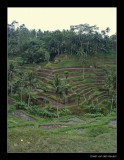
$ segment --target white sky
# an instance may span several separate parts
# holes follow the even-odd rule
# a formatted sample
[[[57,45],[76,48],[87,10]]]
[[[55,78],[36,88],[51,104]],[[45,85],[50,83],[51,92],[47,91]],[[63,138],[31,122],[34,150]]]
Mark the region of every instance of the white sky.
[[[99,31],[104,30],[108,27],[111,29],[109,35],[115,34],[117,32],[116,30],[117,22],[116,17],[117,19],[117,8],[115,7],[96,7],[98,8],[92,7],[79,7],[81,8],[75,7],[49,7],[24,7],[8,7],[8,24],[11,24],[12,21],[15,20],[20,23],[18,25],[25,24],[26,28],[31,29],[37,29],[35,30],[41,29],[41,31],[47,31],[45,30],[53,31],[58,29],[62,31],[64,29],[70,29],[70,25],[76,25],[88,23],[91,27],[93,25],[97,25],[98,28],[99,26]]]

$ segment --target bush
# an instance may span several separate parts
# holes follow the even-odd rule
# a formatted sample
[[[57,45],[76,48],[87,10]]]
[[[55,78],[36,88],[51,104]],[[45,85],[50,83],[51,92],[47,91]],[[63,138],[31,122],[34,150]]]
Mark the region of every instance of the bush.
[[[96,106],[93,104],[91,104],[89,110],[89,111],[91,114],[102,113],[103,111],[100,107],[99,108],[97,104]]]
[[[56,107],[54,107],[49,104],[45,106],[46,107],[44,108],[50,112],[52,112],[56,110]]]
[[[8,108],[7,106],[8,112],[10,112],[16,109],[14,105],[9,105],[8,103]]]
[[[52,64],[50,62],[46,64],[45,67],[47,68],[51,68]]]
[[[16,105],[16,109],[18,109],[27,110],[28,106],[25,102],[16,102],[15,107]]]
[[[55,60],[54,63],[57,64],[59,63],[59,60]]]
[[[90,105],[89,112],[92,114],[96,113],[96,109],[94,105]]]
[[[38,109],[40,109],[36,106],[30,106],[28,110],[30,113],[35,115],[38,114]]]
[[[44,109],[40,109],[39,111],[39,115],[45,117],[52,118],[57,117],[57,114],[50,112]]]
[[[71,115],[73,113],[68,109],[64,109],[60,110],[59,114],[64,116],[65,115]]]
[[[101,113],[91,114],[92,113],[87,113],[86,112],[85,117],[90,118],[101,117],[105,116]]]
[[[36,106],[30,106],[28,111],[32,114],[42,116],[40,117],[45,117],[52,118],[57,117],[57,114],[50,112],[46,109],[42,109]]]

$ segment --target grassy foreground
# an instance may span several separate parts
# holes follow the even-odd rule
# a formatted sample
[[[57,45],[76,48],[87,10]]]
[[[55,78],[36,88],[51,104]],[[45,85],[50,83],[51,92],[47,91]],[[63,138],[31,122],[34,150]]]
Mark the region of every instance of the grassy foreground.
[[[115,136],[116,138],[116,133],[107,133],[94,137],[88,137],[80,135],[71,135],[67,133],[67,134],[63,135],[47,133],[44,131],[37,129],[23,129],[23,132],[21,128],[17,129],[9,130],[8,135],[10,137],[11,135],[11,139],[9,137],[8,141],[8,152],[41,152],[39,153],[48,152],[64,152],[62,153],[69,152],[92,152],[106,152],[110,153],[112,152],[116,152],[116,141]]]
[[[21,119],[16,117],[13,121],[8,120],[8,125],[10,126],[8,129],[8,152],[15,152],[13,153],[20,152],[25,152],[32,153],[30,152],[49,153],[75,153],[73,152],[80,153],[78,152],[87,153],[101,153],[112,153],[116,152],[116,147],[117,149],[116,143],[117,139],[115,138],[117,137],[116,132],[116,127],[107,124],[112,120],[116,120],[116,116],[110,115],[106,115],[108,116],[100,117],[93,117],[95,118],[87,117],[80,117],[78,118],[85,120],[82,122],[78,122],[77,121],[78,125],[67,125],[67,123],[66,123],[60,127],[55,129],[45,129],[37,126],[44,123],[55,123],[56,119],[50,120],[41,119],[37,117],[37,120],[32,122],[28,121],[21,120]],[[65,122],[69,117],[67,116],[59,118],[61,122],[64,119]],[[14,126],[11,125],[12,121],[14,124]]]

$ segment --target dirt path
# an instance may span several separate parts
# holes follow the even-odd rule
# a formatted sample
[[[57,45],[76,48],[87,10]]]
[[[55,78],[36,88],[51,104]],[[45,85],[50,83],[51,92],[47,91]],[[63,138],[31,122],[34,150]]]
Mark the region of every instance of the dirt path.
[[[17,111],[14,111],[11,113],[21,118],[22,119],[29,121],[33,121],[34,119],[24,114],[23,111],[15,110]]]
[[[44,129],[54,129],[62,127],[65,127],[71,125],[86,125],[90,123],[97,121],[95,120],[90,120],[87,122],[85,122],[85,121],[75,117],[73,118],[68,119],[68,122],[63,122],[65,123],[61,122],[49,123],[41,124],[40,123],[39,128]],[[83,122],[81,123],[77,123],[77,121],[79,122]]]

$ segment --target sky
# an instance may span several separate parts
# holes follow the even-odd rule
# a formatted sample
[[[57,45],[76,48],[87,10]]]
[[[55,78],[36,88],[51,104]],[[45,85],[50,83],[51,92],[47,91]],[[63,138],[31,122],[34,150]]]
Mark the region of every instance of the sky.
[[[41,31],[45,31],[49,30],[50,31],[54,31],[58,29],[61,31],[64,29],[66,30],[68,29],[69,30],[71,25],[76,25],[88,23],[90,26],[95,25],[99,28],[98,32],[101,32],[101,30],[105,30],[108,26],[111,29],[109,35],[108,33],[109,36],[114,34],[118,31],[116,30],[117,24],[117,8],[115,7],[96,7],[98,8],[92,7],[88,7],[90,8],[84,7],[54,7],[8,7],[8,15],[7,20],[8,20],[7,24],[11,24],[13,20],[15,20],[20,23],[19,24],[19,25],[24,24],[26,28],[31,29],[37,29],[35,30],[41,29]]]

